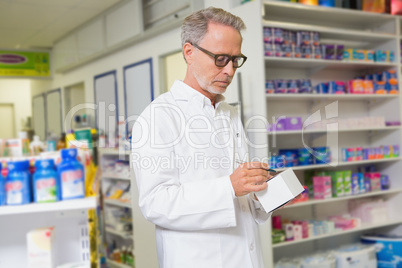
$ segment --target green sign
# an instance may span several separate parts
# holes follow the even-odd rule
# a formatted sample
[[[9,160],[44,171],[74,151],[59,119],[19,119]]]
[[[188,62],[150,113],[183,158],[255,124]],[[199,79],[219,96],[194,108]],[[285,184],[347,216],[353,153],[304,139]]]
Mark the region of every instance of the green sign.
[[[13,76],[46,77],[50,77],[50,56],[48,52],[36,52],[14,51],[0,51],[0,76]]]

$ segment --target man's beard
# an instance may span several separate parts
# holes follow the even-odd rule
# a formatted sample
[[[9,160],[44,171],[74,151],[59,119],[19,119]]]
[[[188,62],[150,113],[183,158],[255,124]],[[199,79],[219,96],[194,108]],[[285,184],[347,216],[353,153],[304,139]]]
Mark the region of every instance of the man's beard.
[[[212,94],[224,94],[226,90],[226,88],[220,88],[218,89],[214,87],[214,86],[210,84],[202,77],[201,78],[195,70],[193,73],[193,74],[198,83],[201,88],[202,89]],[[231,82],[230,80],[229,84]]]

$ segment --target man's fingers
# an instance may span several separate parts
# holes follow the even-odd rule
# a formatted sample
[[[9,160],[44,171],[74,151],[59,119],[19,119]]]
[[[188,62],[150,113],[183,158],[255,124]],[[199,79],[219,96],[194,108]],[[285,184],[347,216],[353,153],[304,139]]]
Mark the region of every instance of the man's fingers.
[[[249,188],[248,190],[251,192],[258,192],[266,189],[267,187],[267,183],[262,183],[264,184],[259,184],[251,185],[247,188]]]
[[[261,176],[268,177],[269,173],[264,169],[250,169],[247,171],[247,175],[250,177],[257,176]]]

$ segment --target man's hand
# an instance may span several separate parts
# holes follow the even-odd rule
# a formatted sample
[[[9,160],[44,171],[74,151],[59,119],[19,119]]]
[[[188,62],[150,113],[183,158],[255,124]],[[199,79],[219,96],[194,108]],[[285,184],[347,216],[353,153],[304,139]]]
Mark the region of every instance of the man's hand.
[[[261,191],[266,189],[267,185],[266,180],[271,177],[267,170],[269,168],[266,163],[258,162],[247,162],[249,163],[244,163],[239,166],[234,172],[234,173],[230,175],[230,179],[236,196],[242,196],[250,193],[251,192],[256,192]]]

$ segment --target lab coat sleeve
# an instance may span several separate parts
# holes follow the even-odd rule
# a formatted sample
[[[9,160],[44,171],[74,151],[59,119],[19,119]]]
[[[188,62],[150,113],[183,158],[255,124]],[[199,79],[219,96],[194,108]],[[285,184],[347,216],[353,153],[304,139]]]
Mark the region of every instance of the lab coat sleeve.
[[[273,212],[265,212],[265,211],[261,204],[255,197],[254,193],[250,193],[248,197],[249,204],[251,208],[253,216],[255,220],[258,224],[262,224],[266,222],[270,217],[272,213]]]
[[[267,213],[264,209],[261,204],[255,197],[254,193],[250,193],[247,197],[248,203],[255,221],[259,224],[265,223],[270,217],[272,213]],[[246,142],[247,138],[245,133],[243,129],[244,129],[238,113],[238,110],[233,110],[234,125],[237,131],[241,133],[241,140],[242,138],[241,144],[244,146],[243,150],[247,152],[247,156],[248,154],[248,149],[246,145],[247,144],[249,143]],[[248,161],[250,160],[245,158],[241,161]]]
[[[174,125],[178,123],[171,115],[164,113],[158,113],[158,117],[151,120],[149,115],[149,109],[146,109],[142,116],[135,123],[132,132],[132,161],[139,194],[139,206],[145,218],[158,226],[172,230],[193,231],[236,226],[233,190],[229,175],[217,178],[209,178],[183,183],[179,179],[179,171],[181,167],[174,150],[174,138],[177,133],[171,133],[180,127]]]

